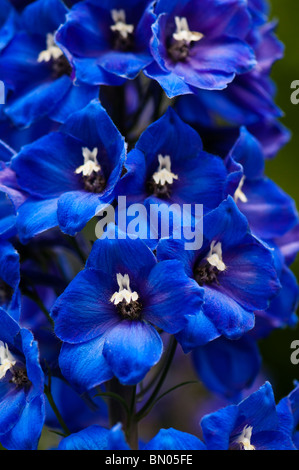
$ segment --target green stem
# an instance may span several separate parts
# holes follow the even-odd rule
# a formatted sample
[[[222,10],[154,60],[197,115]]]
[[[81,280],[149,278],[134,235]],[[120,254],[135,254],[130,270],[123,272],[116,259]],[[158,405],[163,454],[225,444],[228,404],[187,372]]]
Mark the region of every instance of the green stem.
[[[71,434],[71,433],[64,421],[54,401],[50,388],[46,385],[44,390],[45,394],[54,413],[65,435],[65,437]]]
[[[176,338],[172,337],[170,342],[168,355],[167,356],[167,361],[165,367],[161,376],[152,394],[146,403],[136,415],[136,420],[139,421],[146,417],[154,405],[157,397],[163,385],[171,365],[174,357],[177,345]]]

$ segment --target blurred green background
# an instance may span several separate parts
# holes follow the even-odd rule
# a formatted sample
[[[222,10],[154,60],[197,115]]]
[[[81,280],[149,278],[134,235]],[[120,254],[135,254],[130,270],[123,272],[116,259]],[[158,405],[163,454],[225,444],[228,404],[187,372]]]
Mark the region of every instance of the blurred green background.
[[[299,57],[298,14],[299,8],[298,0],[271,0],[272,18],[279,20],[277,32],[278,37],[285,45],[285,58],[275,64],[272,75],[277,87],[277,103],[285,113],[282,123],[292,131],[292,138],[290,142],[279,154],[276,158],[268,163],[266,168],[268,176],[274,180],[295,199],[299,209],[299,181],[298,177],[299,165],[298,157],[299,141],[299,105],[292,105],[290,98],[292,92],[291,87],[292,81],[299,80]],[[292,365],[290,359],[290,345],[293,340],[299,340],[299,326],[295,329],[277,330],[267,340],[260,342],[264,361],[264,366],[272,379],[277,399],[289,393],[294,379],[299,380],[299,366]],[[299,281],[299,257],[292,267]]]

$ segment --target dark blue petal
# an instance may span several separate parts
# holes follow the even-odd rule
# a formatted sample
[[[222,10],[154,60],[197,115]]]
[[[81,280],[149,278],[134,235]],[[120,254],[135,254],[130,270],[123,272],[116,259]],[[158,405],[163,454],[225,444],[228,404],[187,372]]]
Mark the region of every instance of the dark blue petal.
[[[167,429],[161,429],[155,437],[150,441],[146,444],[143,450],[174,450],[172,451],[181,450],[205,450],[205,446],[196,436],[183,432],[177,430],[172,428]]]
[[[132,385],[136,384],[142,380],[150,369],[158,362],[162,354],[163,344],[159,335],[153,326],[140,321],[127,321],[125,320],[111,330],[108,334],[105,341],[103,352],[104,357],[118,379],[123,384],[128,385]]]
[[[55,321],[55,332],[60,339],[69,343],[81,343],[95,338],[101,335],[120,322],[121,319],[114,305],[110,300],[116,288],[112,278],[105,273],[94,269],[87,269],[82,271],[76,276],[56,302],[52,310],[52,315]]]
[[[63,343],[59,358],[59,364],[63,375],[75,388],[80,394],[95,387],[109,380],[113,377],[113,373],[107,363],[103,355],[103,348],[105,337],[98,337],[85,343],[78,344],[74,344]]]
[[[192,356],[195,369],[199,377],[208,389],[233,400],[240,398],[240,395],[243,390],[250,387],[255,379],[260,369],[261,360],[259,352],[255,341],[247,336],[245,336],[237,341],[228,340],[224,338],[220,338],[194,350]]]

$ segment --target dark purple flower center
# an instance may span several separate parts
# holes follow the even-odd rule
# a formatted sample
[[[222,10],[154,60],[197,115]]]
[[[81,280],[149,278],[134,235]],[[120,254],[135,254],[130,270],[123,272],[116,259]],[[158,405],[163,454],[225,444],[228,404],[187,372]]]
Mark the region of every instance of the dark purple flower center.
[[[51,60],[52,76],[54,80],[55,80],[65,75],[70,76],[71,76],[72,72],[72,68],[69,62],[65,56],[66,55],[61,55],[59,58]]]
[[[84,189],[89,192],[96,193],[102,193],[104,190],[106,186],[106,180],[102,170],[101,170],[97,172],[93,171],[90,175],[84,176],[82,176],[84,184]]]
[[[171,58],[174,62],[178,62],[186,60],[189,55],[190,51],[191,46],[192,48],[192,43],[187,44],[187,42],[183,40],[179,41],[171,39],[170,44],[168,47],[168,53]]]
[[[157,184],[154,180],[153,178],[148,181],[146,186],[147,188],[148,193],[162,199],[168,199],[171,197],[172,189],[172,185],[167,183],[163,184]]]
[[[113,34],[113,38],[112,40],[114,49],[121,52],[128,52],[133,50],[134,48],[134,34],[130,34],[129,32],[125,38],[119,31],[115,31],[111,34]]]
[[[25,388],[31,385],[31,383],[29,379],[28,378],[26,368],[21,366],[14,366],[11,370],[11,374],[12,376],[9,383],[13,383],[17,388]]]
[[[117,310],[123,319],[130,320],[136,320],[140,318],[142,308],[142,304],[137,300],[138,301],[132,301],[128,304],[124,299],[123,301],[116,305]]]
[[[199,285],[201,286],[205,285],[209,285],[215,283],[219,284],[218,277],[219,269],[218,271],[217,267],[213,266],[207,261],[203,263],[201,263],[195,267],[194,272],[194,278]]]

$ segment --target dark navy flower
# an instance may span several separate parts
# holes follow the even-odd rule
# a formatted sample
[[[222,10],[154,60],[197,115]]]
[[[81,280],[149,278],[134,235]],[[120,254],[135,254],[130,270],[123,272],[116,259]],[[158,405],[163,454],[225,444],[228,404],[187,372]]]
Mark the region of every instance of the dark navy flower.
[[[189,320],[188,327],[176,336],[186,352],[197,346],[202,345],[222,335],[230,339],[237,339],[254,327],[254,311],[267,308],[271,299],[276,295],[280,286],[274,266],[273,256],[270,249],[263,244],[251,234],[246,218],[240,212],[230,197],[203,218],[203,244],[201,249],[194,251],[184,249],[184,244],[183,240],[165,239],[160,240],[157,251],[158,259],[180,259],[184,264],[187,275],[196,280],[199,290],[204,290],[204,301],[201,311]]]
[[[149,0],[104,0],[100,2],[93,0],[87,0],[74,5],[68,14],[65,24],[59,29],[56,38],[60,46],[70,59],[75,68],[77,78],[81,81],[92,84],[119,85],[127,79],[134,79],[141,70],[153,60],[149,48],[149,42],[152,34],[150,25],[154,22],[153,5]]]
[[[44,396],[44,377],[39,362],[38,346],[29,330],[21,329],[18,324],[0,307],[1,334],[0,339],[0,441],[5,448],[13,450],[31,450],[36,449],[44,422],[45,411]]]
[[[138,141],[134,149],[128,155],[125,165],[127,172],[121,181],[119,188],[119,194],[126,194],[129,200],[140,202],[145,201],[149,204],[165,203],[169,204],[176,203],[203,204],[206,211],[217,207],[223,199],[225,181],[227,176],[227,172],[222,161],[219,157],[209,154],[203,151],[202,143],[198,133],[180,119],[171,107],[160,119],[147,128]]]
[[[198,376],[207,388],[213,392],[225,397],[234,402],[239,401],[244,390],[250,388],[259,373],[261,364],[261,357],[255,340],[247,334],[238,340],[234,341],[222,337],[210,342],[203,346],[196,348],[192,353],[193,364]]]
[[[94,425],[86,428],[63,439],[59,445],[58,450],[130,450],[127,444],[120,423],[111,428],[110,430],[100,426]]]
[[[238,405],[232,405],[215,412],[204,417],[201,422],[204,440],[208,450],[296,450],[291,439],[291,435],[280,422],[271,385],[267,382],[256,392],[243,401]]]
[[[115,375],[122,384],[135,384],[142,380],[151,367],[159,361],[163,348],[162,341],[156,327],[170,334],[178,333],[186,324],[186,318],[201,309],[202,293],[197,287],[196,283],[188,278],[181,263],[175,260],[158,263],[151,251],[140,239],[125,239],[125,234],[116,230],[114,225],[109,225],[108,236],[95,242],[85,269],[77,275],[57,301],[53,308],[52,314],[55,321],[55,332],[63,342],[60,358],[60,365],[63,375],[80,390],[90,389],[110,379]],[[116,239],[111,239],[116,231]]]
[[[4,110],[17,126],[26,127],[47,115],[55,121],[64,122],[71,113],[86,106],[90,101],[98,96],[98,88],[84,85],[74,84],[72,68],[67,59],[56,44],[54,39],[55,31],[64,20],[67,10],[62,1],[58,0],[39,0],[27,6],[22,13],[22,26],[0,54],[0,78],[11,91]]]
[[[94,100],[87,107],[71,116],[59,132],[50,134],[23,148],[21,152],[12,160],[12,168],[16,173],[20,187],[29,193],[30,197],[18,210],[18,227],[21,240],[25,242],[32,237],[48,229],[59,225],[63,232],[73,235],[81,230],[92,217],[96,214],[96,210],[100,204],[108,204],[112,202],[115,196],[115,187],[120,177],[125,157],[125,149],[124,140],[98,101]]]
[[[245,128],[241,128],[240,135],[226,160],[227,166],[231,173],[229,179],[228,190],[235,200],[239,208],[247,218],[252,231],[257,236],[265,240],[274,239],[283,235],[298,223],[298,216],[293,199],[289,196],[272,181],[268,178],[264,176],[264,157],[262,149],[259,143]]]
[[[145,69],[146,75],[157,80],[163,88],[169,97],[193,92],[197,89],[219,90],[224,88],[234,79],[236,74],[245,73],[256,64],[253,50],[243,41],[250,26],[249,15],[245,4],[235,0],[203,0],[177,0],[173,1],[165,0],[158,0],[155,10],[158,17],[152,28],[154,36],[151,45],[151,50],[156,62]]]

